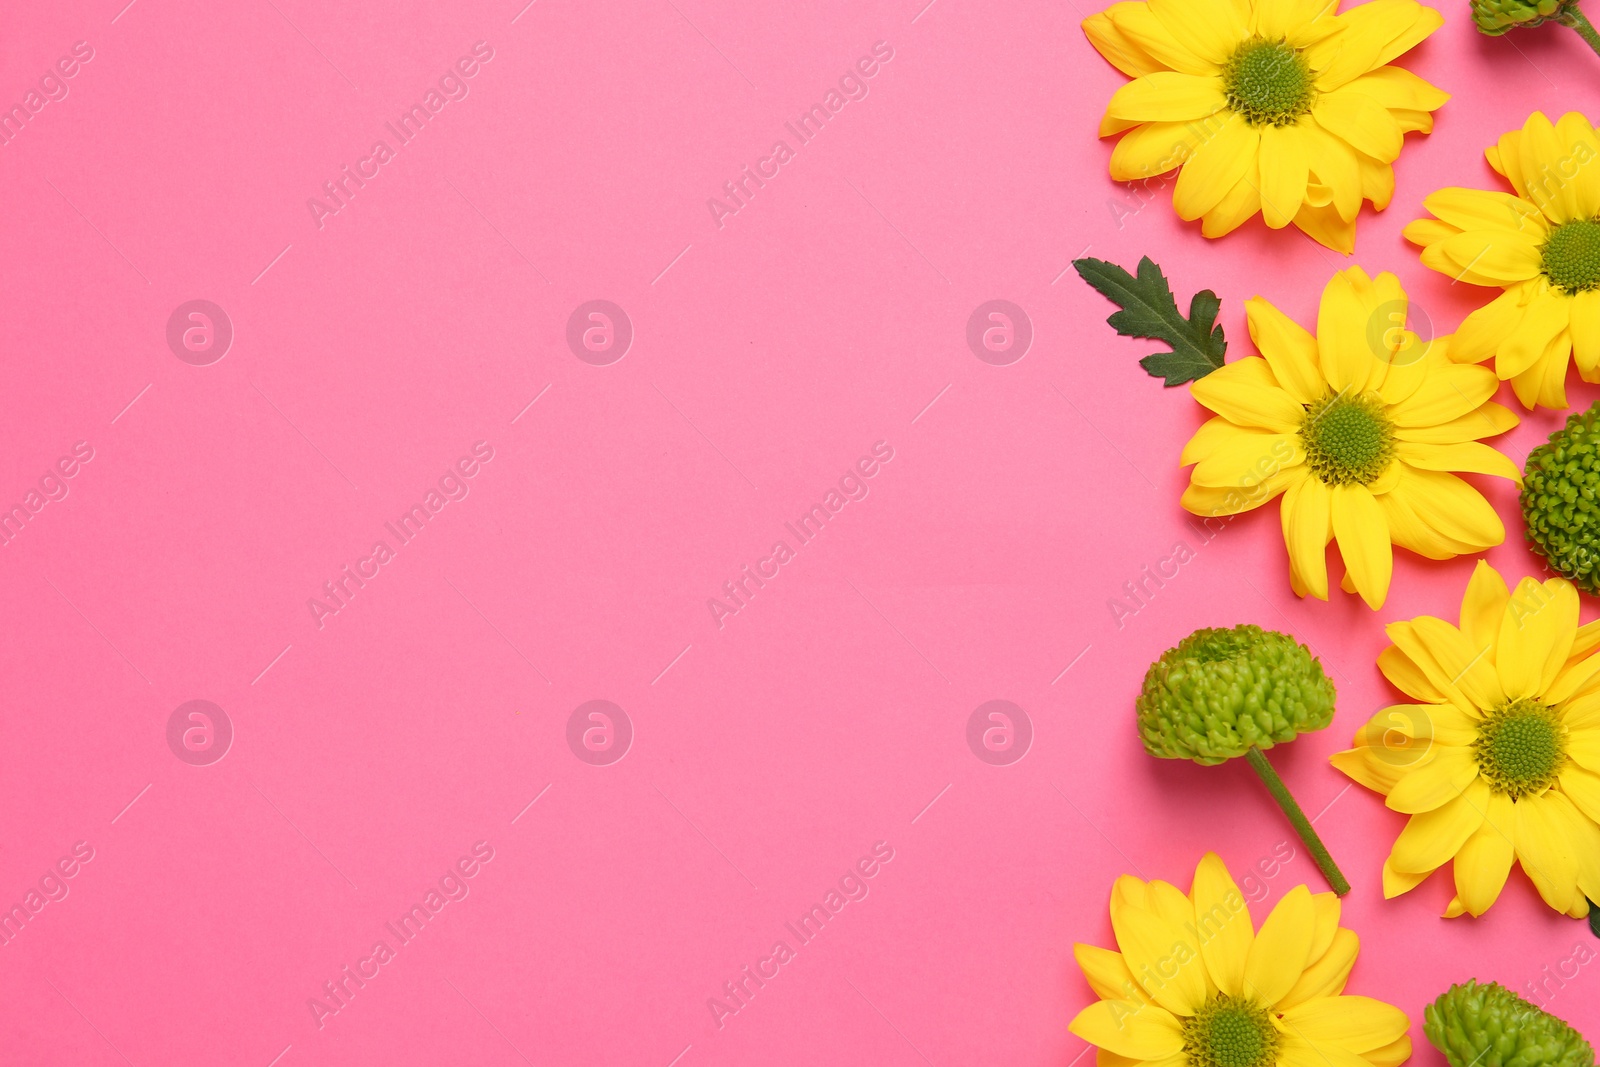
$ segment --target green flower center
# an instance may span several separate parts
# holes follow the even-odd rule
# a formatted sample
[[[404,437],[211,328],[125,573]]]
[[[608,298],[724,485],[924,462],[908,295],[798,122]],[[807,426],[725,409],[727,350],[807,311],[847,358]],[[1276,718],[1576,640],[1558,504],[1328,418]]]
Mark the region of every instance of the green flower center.
[[[1309,468],[1325,484],[1370,484],[1383,474],[1392,460],[1394,451],[1394,427],[1384,412],[1381,400],[1370,394],[1331,393],[1308,408],[1299,431]]]
[[[1229,107],[1254,126],[1281,126],[1291,124],[1310,110],[1314,93],[1312,73],[1308,62],[1299,51],[1280,41],[1251,38],[1240,45],[1223,66],[1224,91]]]
[[[1478,727],[1478,736],[1472,747],[1481,775],[1495,791],[1508,795],[1514,800],[1541,793],[1555,782],[1567,759],[1566,748],[1567,730],[1555,709],[1536,701],[1520,698],[1485,713]]]
[[[1271,1067],[1277,1059],[1278,1034],[1267,1012],[1250,1001],[1220,994],[1201,1007],[1197,1014],[1182,1022],[1183,1051],[1189,1067]]]
[[[1542,268],[1544,273],[1556,287],[1567,293],[1576,293],[1600,288],[1600,220],[1576,220],[1559,225],[1551,233],[1542,250]]]

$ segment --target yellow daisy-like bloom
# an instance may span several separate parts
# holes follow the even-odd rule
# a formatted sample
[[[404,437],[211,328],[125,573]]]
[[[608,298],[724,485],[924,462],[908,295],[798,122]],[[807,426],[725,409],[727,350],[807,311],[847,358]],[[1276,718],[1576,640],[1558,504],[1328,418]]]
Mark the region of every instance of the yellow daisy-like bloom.
[[[1110,176],[1119,181],[1143,180],[1181,168],[1173,193],[1174,208],[1184,220],[1202,219],[1205,237],[1224,236],[1260,212],[1269,227],[1297,226],[1316,241],[1343,253],[1354,250],[1355,221],[1364,198],[1382,211],[1394,193],[1393,169],[1407,131],[1431,132],[1434,112],[1450,97],[1410,71],[1387,65],[1430,35],[1445,21],[1439,12],[1410,0],[1374,0],[1337,15],[1338,0],[1126,0],[1084,20],[1083,27],[1094,48],[1133,80],[1113,94],[1100,127],[1101,137],[1123,134],[1110,157]]]
[[[1547,905],[1576,918],[1588,914],[1588,899],[1600,898],[1600,622],[1579,626],[1578,594],[1569,581],[1522,579],[1513,593],[1495,569],[1480,561],[1464,594],[1458,627],[1431,615],[1391,624],[1386,631],[1393,644],[1379,656],[1378,665],[1390,682],[1416,702],[1385,708],[1358,732],[1353,749],[1333,755],[1333,764],[1359,783],[1387,796],[1386,806],[1411,816],[1384,865],[1384,888],[1387,898],[1407,892],[1452,858],[1456,895],[1445,915],[1483,914],[1499,896],[1515,861],[1523,867]]]
[[[1493,354],[1498,377],[1511,380],[1515,393],[1526,407],[1566,408],[1565,379],[1569,357],[1585,381],[1600,382],[1600,162],[1600,137],[1585,116],[1570,112],[1555,123],[1536,111],[1519,131],[1508,132],[1485,152],[1490,166],[1510,183],[1516,193],[1446,187],[1423,201],[1434,217],[1415,220],[1403,230],[1408,239],[1423,246],[1422,263],[1463,283],[1503,288],[1501,296],[1469,315],[1458,329],[1452,355],[1456,360],[1478,362]]]
[[[1453,472],[1488,474],[1521,481],[1516,464],[1479,439],[1503,433],[1519,421],[1508,409],[1491,401],[1499,383],[1489,368],[1451,361],[1449,336],[1425,342],[1406,328],[1407,298],[1397,279],[1386,272],[1373,279],[1357,266],[1334,275],[1323,293],[1314,337],[1258,296],[1247,302],[1248,329],[1262,355],[1238,359],[1192,383],[1193,398],[1216,414],[1188,441],[1179,463],[1195,465],[1181,505],[1198,516],[1227,516],[1253,509],[1283,494],[1281,513],[1292,586],[1297,595],[1328,599],[1326,548],[1335,539],[1345,564],[1344,589],[1360,595],[1375,610],[1385,601],[1392,573],[1392,544],[1437,560],[1479,551],[1504,541],[1504,525],[1480,492]]]
[[[1188,895],[1170,883],[1123,876],[1114,884],[1110,904],[1111,923],[1120,952],[1078,943],[1074,953],[1092,990],[1102,999],[1081,1011],[1068,1026],[1074,1034],[1098,1047],[1097,1067],[1307,1067],[1397,1067],[1411,1055],[1408,1018],[1400,1009],[1369,997],[1342,995],[1358,951],[1358,935],[1339,926],[1341,903],[1331,891],[1313,895],[1303,884],[1288,891],[1256,931],[1244,898],[1222,861],[1210,852],[1199,863]]]

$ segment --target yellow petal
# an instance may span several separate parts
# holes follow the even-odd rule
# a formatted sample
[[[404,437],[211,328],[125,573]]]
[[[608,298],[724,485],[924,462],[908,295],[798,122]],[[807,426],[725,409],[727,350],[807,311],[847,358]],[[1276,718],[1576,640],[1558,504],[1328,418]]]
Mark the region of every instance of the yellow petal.
[[[1438,807],[1413,814],[1392,848],[1390,860],[1397,871],[1427,874],[1448,862],[1468,839],[1484,824],[1484,809],[1491,791],[1486,782],[1476,776],[1476,767],[1466,750],[1436,746],[1434,764],[1440,764],[1439,754],[1455,753],[1450,762],[1465,760],[1472,769],[1472,777],[1464,790],[1450,789],[1450,799]],[[1418,769],[1400,783],[1404,785],[1422,772]]]
[[[1403,135],[1392,115],[1374,100],[1365,95],[1347,90],[1321,94],[1313,105],[1311,114],[1317,124],[1361,153],[1383,163],[1390,163],[1400,155]]]
[[[1520,421],[1516,415],[1504,406],[1491,402],[1483,405],[1468,414],[1447,421],[1420,427],[1397,427],[1395,435],[1398,440],[1422,443],[1451,444],[1501,434],[1517,426]]]
[[[1246,962],[1254,937],[1250,916],[1242,894],[1221,859],[1214,853],[1207,853],[1200,861],[1190,893],[1202,958],[1213,982],[1221,992],[1236,997],[1241,995]]]
[[[1313,1001],[1288,1010],[1282,1016],[1285,1026],[1301,1038],[1320,1046],[1335,1045],[1356,1053],[1363,1053],[1391,1043],[1408,1032],[1409,1021],[1405,1013],[1392,1005],[1364,996],[1336,996]]]
[[[1497,378],[1488,368],[1472,364],[1458,365],[1447,361],[1431,360],[1424,378],[1406,398],[1390,406],[1387,413],[1398,429],[1432,426],[1468,415],[1490,400],[1498,386]]]
[[[1392,573],[1393,555],[1385,516],[1372,494],[1364,485],[1334,485],[1331,494],[1331,521],[1341,555],[1364,601],[1376,611],[1386,600]]]
[[[1478,776],[1478,768],[1469,750],[1443,745],[1435,744],[1424,759],[1415,764],[1390,792],[1385,802],[1390,809],[1409,814],[1432,814],[1458,801]],[[1427,833],[1436,826],[1450,827],[1461,833],[1461,824],[1440,816],[1439,820],[1426,821],[1410,838],[1403,832],[1395,847],[1399,851],[1401,841],[1407,841],[1407,852],[1394,856],[1397,869],[1404,871],[1432,870],[1421,865],[1425,857],[1430,857]],[[1466,816],[1467,812],[1456,810],[1449,815],[1458,820]]]
[[[1540,274],[1542,263],[1539,240],[1534,235],[1501,229],[1464,230],[1435,246],[1460,269],[1452,274],[1454,278],[1480,284],[1485,281],[1495,284],[1507,284],[1535,278]]]
[[[1248,35],[1248,28],[1240,10],[1230,3],[1200,3],[1195,0],[1150,0],[1149,8],[1168,28],[1177,40],[1185,42],[1197,55],[1216,64],[1222,64]]]
[[[1461,362],[1477,362],[1494,353],[1499,347],[1519,326],[1526,311],[1527,298],[1532,291],[1527,287],[1518,287],[1508,290],[1487,304],[1469,314],[1454,335],[1453,352]]]
[[[1410,1059],[1412,1054],[1412,1044],[1409,1035],[1400,1038],[1390,1044],[1363,1054],[1363,1058],[1372,1067],[1400,1067]]]
[[[1304,408],[1272,381],[1266,361],[1258,357],[1247,357],[1228,364],[1192,383],[1191,394],[1202,405],[1243,427],[1256,427],[1278,433],[1294,433],[1304,417]]]
[[[1303,467],[1294,467],[1278,472],[1258,485],[1223,488],[1188,485],[1180,499],[1180,505],[1190,513],[1203,517],[1218,517],[1234,515],[1253,509],[1269,502],[1281,492],[1307,475]]]
[[[1600,365],[1600,290],[1588,290],[1574,296],[1569,307],[1569,329],[1573,346],[1572,357],[1582,372],[1591,373]]]
[[[1266,126],[1261,130],[1258,162],[1261,185],[1260,189],[1263,219],[1270,228],[1279,229],[1288,226],[1300,209],[1305,197],[1309,167],[1309,146],[1300,126]]]
[[[1568,150],[1564,148],[1554,126],[1544,114],[1535,111],[1524,123],[1520,145],[1520,165],[1528,199],[1537,205],[1553,221],[1559,223],[1590,217],[1584,214],[1577,183],[1567,179],[1556,169],[1557,161],[1569,155]]]
[[[1380,500],[1395,498],[1407,505],[1424,526],[1462,544],[1481,550],[1502,543],[1505,535],[1504,526],[1494,510],[1477,490],[1453,474],[1412,469],[1398,485]]]
[[[1136,3],[1130,0],[1125,3],[1113,5],[1112,9],[1092,15],[1083,20],[1082,27],[1086,35],[1097,51],[1123,73],[1135,77],[1163,69],[1162,65],[1130,39],[1115,25],[1110,12],[1118,7],[1144,7],[1144,3]]]
[[[1140,181],[1168,173],[1186,162],[1193,151],[1195,136],[1186,124],[1179,122],[1150,122],[1133,128],[1124,133],[1113,149],[1109,166],[1110,177],[1118,181]]]
[[[1377,662],[1381,672],[1392,685],[1415,700],[1438,704],[1446,703],[1450,698],[1403,649],[1392,645],[1380,652]]]
[[[1524,797],[1515,804],[1515,848],[1520,863],[1547,904],[1563,914],[1573,906],[1578,890],[1577,881],[1579,868],[1573,822],[1583,818],[1562,793],[1552,790],[1541,795]]]
[[[1412,620],[1412,631],[1418,641],[1422,641],[1438,670],[1465,698],[1464,711],[1471,716],[1476,709],[1494,707],[1506,701],[1506,694],[1496,668],[1496,659],[1490,654],[1497,647],[1487,642],[1473,644],[1460,629],[1435,616],[1421,616]]]
[[[1305,458],[1299,434],[1267,434],[1236,431],[1231,436],[1217,444],[1197,463],[1192,474],[1193,484],[1216,487],[1238,486],[1256,484],[1282,469],[1300,464]]]
[[[1499,346],[1496,362],[1496,372],[1502,380],[1512,378],[1531,367],[1544,353],[1554,339],[1567,329],[1570,320],[1571,298],[1546,288],[1530,299],[1516,328]]]
[[[1578,692],[1587,688],[1600,674],[1600,653],[1581,658],[1570,654],[1566,663],[1560,668],[1554,681],[1545,689],[1541,699],[1547,704],[1557,704],[1569,700]]]
[[[1381,751],[1364,746],[1334,753],[1330,757],[1331,764],[1354,781],[1385,796],[1404,773],[1404,768],[1383,761]]]
[[[1177,1019],[1165,1010],[1133,1001],[1115,1000],[1101,1000],[1083,1009],[1068,1025],[1069,1031],[1091,1044],[1137,1060],[1148,1060],[1176,1054],[1182,1050],[1182,1031]]]
[[[1388,63],[1424,40],[1445,22],[1441,14],[1412,0],[1370,0],[1337,16],[1344,28],[1338,35],[1308,52],[1314,68],[1319,70],[1318,85],[1325,88],[1335,88]]]
[[[1520,484],[1521,473],[1516,463],[1494,448],[1479,442],[1468,442],[1456,444],[1419,444],[1412,442],[1401,441],[1396,443],[1396,456],[1411,466],[1427,470],[1485,474],[1505,478]]]
[[[1426,247],[1440,242],[1449,237],[1461,232],[1460,228],[1436,219],[1424,217],[1414,220],[1403,227],[1402,235],[1407,241]]]
[[[1578,596],[1572,584],[1561,578],[1542,583],[1525,577],[1517,585],[1502,616],[1496,653],[1498,675],[1506,697],[1511,700],[1538,697],[1548,688],[1568,656],[1578,623]]]
[[[1314,181],[1328,190],[1329,200],[1340,219],[1346,222],[1353,222],[1359,211],[1362,198],[1362,182],[1357,153],[1348,143],[1332,134],[1314,122],[1299,125],[1309,156],[1310,173]]]
[[[1229,192],[1224,195],[1202,218],[1202,234],[1210,239],[1229,234],[1260,211],[1259,179],[1255,165],[1251,164]]]
[[[1207,139],[1197,145],[1189,162],[1184,166],[1174,187],[1174,206],[1181,218],[1192,221],[1204,215],[1219,203],[1247,173],[1252,173],[1256,164],[1260,138],[1258,131],[1237,114],[1231,112],[1206,126]]]
[[[1560,778],[1560,787],[1581,813],[1591,821],[1600,822],[1600,775],[1584,768],[1576,763],[1569,762],[1562,772]]]
[[[1296,227],[1323,246],[1345,255],[1351,254],[1354,249],[1355,227],[1354,218],[1342,218],[1335,207],[1317,207],[1308,202],[1295,217],[1294,222]]]
[[[1213,416],[1203,423],[1186,444],[1180,455],[1179,466],[1193,465],[1216,449],[1236,436],[1243,433],[1257,433],[1262,431],[1248,430],[1240,427],[1221,416]]]
[[[1127,122],[1179,122],[1206,118],[1225,106],[1221,78],[1216,76],[1200,76],[1168,71],[1158,71],[1135,79],[1120,87],[1113,95],[1107,107],[1107,116]]]
[[[1130,906],[1112,911],[1112,922],[1118,945],[1130,970],[1157,1004],[1178,1015],[1191,1016],[1207,997],[1206,978],[1193,932],[1182,925],[1146,909]]]
[[[1278,1067],[1370,1067],[1366,1060],[1359,1055],[1336,1045],[1318,1045],[1301,1038],[1291,1029],[1280,1034],[1278,1060]]]
[[[1331,520],[1331,495],[1327,487],[1314,477],[1307,477],[1290,489],[1286,495],[1281,510],[1281,518],[1286,548],[1295,571],[1308,594],[1324,601],[1328,599],[1328,583],[1326,563],[1326,547],[1333,535]]]
[[[1273,1005],[1291,990],[1305,970],[1315,931],[1315,909],[1309,890],[1302,884],[1293,888],[1282,898],[1265,921],[1250,948],[1244,971],[1244,993],[1259,1003]]]
[[[1533,233],[1542,239],[1549,230],[1537,205],[1514,195],[1502,192],[1452,187],[1438,190],[1424,198],[1424,207],[1442,220],[1463,231],[1510,231],[1514,233]]]
[[[1460,615],[1460,628],[1469,645],[1475,648],[1489,648],[1491,655],[1498,638],[1503,612],[1510,599],[1510,593],[1503,576],[1484,560],[1478,560],[1463,597]]]
[[[1138,986],[1120,953],[1100,947],[1079,943],[1074,945],[1074,956],[1092,990],[1102,999],[1138,1001],[1145,999],[1143,992]]]
[[[1453,868],[1457,897],[1464,911],[1474,916],[1482,915],[1495,902],[1503,888],[1514,860],[1515,809],[1509,796],[1490,790],[1484,802],[1484,818],[1481,824],[1460,848],[1456,855]]]
[[[1278,1002],[1277,1009],[1283,1010],[1323,997],[1337,996],[1343,991],[1358,953],[1360,939],[1353,931],[1341,928],[1336,931],[1328,951],[1307,969],[1293,988]]]
[[[1257,296],[1246,301],[1247,323],[1252,340],[1269,365],[1277,382],[1298,404],[1309,405],[1321,399],[1328,388],[1320,373],[1316,339],[1306,330],[1264,299]]]
[[[1595,129],[1583,114],[1570,112],[1561,117],[1555,125],[1557,143],[1561,146],[1561,157],[1553,162],[1556,177],[1571,187],[1570,202],[1577,218],[1591,219],[1600,214],[1600,140],[1596,139]]]
[[[1218,71],[1216,65],[1196,55],[1190,47],[1174,36],[1142,0],[1115,4],[1105,12],[1126,40],[1152,58],[1159,69],[1163,67],[1188,74],[1213,75]]]
[[[1357,392],[1366,390],[1381,371],[1367,338],[1367,327],[1371,311],[1372,281],[1360,267],[1354,267],[1335,274],[1325,287],[1319,307],[1317,338],[1323,376],[1335,391],[1351,390]]]
[[[1413,889],[1428,877],[1428,873],[1399,872],[1395,869],[1391,861],[1386,860],[1382,872],[1384,899],[1392,899]]]
[[[1600,773],[1600,732],[1592,728],[1573,729],[1568,738],[1567,751],[1572,760],[1587,770]],[[1568,721],[1573,717],[1570,709],[1567,714]]]
[[[1390,164],[1358,152],[1357,156],[1362,182],[1362,195],[1378,210],[1384,210],[1391,201],[1394,191],[1394,172]]]

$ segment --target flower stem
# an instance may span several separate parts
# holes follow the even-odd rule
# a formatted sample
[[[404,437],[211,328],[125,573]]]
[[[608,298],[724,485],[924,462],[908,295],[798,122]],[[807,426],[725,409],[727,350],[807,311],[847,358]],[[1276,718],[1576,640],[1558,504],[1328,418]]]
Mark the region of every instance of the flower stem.
[[[1600,35],[1592,24],[1574,4],[1566,8],[1558,18],[1559,22],[1577,31],[1597,54],[1600,54]]]
[[[1253,746],[1246,753],[1249,762],[1292,824],[1335,893],[1342,897],[1350,892],[1350,886],[1302,810],[1260,749]]]

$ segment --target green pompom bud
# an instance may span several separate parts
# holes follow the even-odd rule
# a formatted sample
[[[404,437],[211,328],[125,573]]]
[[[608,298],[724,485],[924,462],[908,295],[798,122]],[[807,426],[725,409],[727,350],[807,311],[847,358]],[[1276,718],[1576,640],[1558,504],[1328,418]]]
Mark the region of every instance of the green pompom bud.
[[[1526,525],[1526,536],[1534,551],[1546,558],[1553,570],[1591,594],[1600,593],[1600,402],[1586,410],[1569,416],[1564,427],[1552,434],[1547,443],[1532,450],[1527,458],[1520,501]]]
[[[1335,688],[1317,659],[1291,636],[1242,624],[1231,629],[1200,629],[1163,654],[1149,669],[1136,704],[1138,727],[1146,751],[1156,757],[1190,759],[1205,766],[1247,754],[1252,747],[1263,749],[1291,740],[1301,732],[1327,727],[1334,713]]]
[[[1566,1022],[1542,1010],[1497,983],[1469,982],[1455,985],[1424,1009],[1424,1032],[1430,1042],[1445,1055],[1451,1067],[1594,1067],[1594,1048]]]
[[[1535,26],[1545,21],[1558,18],[1565,13],[1572,0],[1471,0],[1472,17],[1481,33],[1494,36],[1503,34],[1509,29],[1520,26]]]

